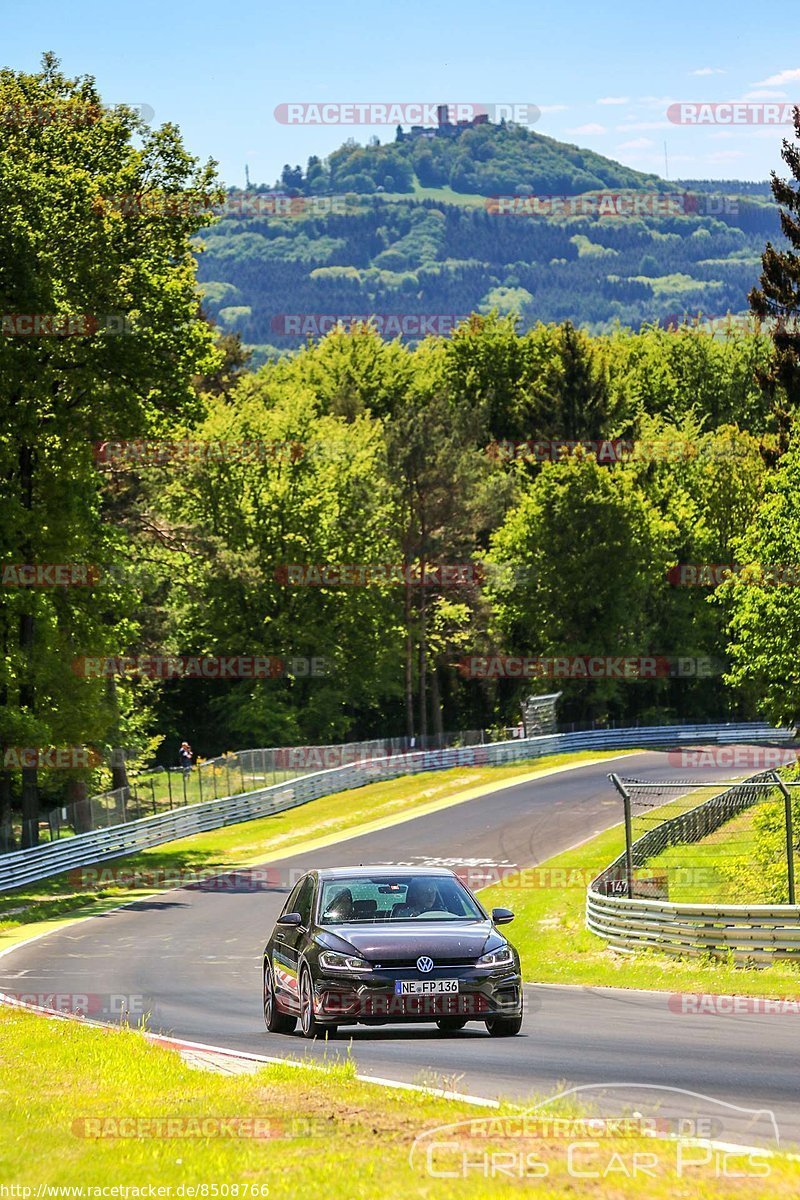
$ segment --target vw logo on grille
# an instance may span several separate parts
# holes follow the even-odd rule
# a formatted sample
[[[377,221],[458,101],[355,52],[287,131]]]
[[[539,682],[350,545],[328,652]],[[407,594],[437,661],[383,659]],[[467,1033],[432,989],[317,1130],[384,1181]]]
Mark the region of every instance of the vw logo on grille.
[[[427,973],[431,971],[434,965],[432,959],[426,956],[423,956],[417,959],[417,968],[422,973]]]

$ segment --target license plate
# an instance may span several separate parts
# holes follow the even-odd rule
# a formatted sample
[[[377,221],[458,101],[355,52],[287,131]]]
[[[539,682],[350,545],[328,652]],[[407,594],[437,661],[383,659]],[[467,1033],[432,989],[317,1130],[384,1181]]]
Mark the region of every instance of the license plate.
[[[395,981],[395,995],[430,995],[459,993],[459,981],[455,979],[441,979],[439,980],[427,980]]]

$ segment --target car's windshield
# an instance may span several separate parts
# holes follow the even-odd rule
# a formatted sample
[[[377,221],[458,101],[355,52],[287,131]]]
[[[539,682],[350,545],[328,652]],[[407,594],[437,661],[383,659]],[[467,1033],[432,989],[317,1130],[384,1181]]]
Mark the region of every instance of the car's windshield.
[[[468,892],[455,877],[416,875],[393,878],[386,876],[342,878],[322,882],[318,920],[322,924],[419,920],[451,921],[461,919],[484,920],[485,916]]]

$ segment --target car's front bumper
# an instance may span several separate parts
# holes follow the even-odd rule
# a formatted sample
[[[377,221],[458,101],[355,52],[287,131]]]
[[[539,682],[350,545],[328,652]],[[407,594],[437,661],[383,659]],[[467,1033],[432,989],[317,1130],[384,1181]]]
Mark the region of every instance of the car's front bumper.
[[[341,1024],[355,1023],[376,1024],[395,1022],[429,1022],[448,1017],[482,1020],[492,1016],[517,1017],[522,1014],[522,980],[515,966],[500,969],[450,968],[444,966],[426,977],[408,969],[381,968],[359,975],[347,975],[325,972],[315,981],[315,1016],[320,1023]],[[396,982],[411,979],[423,981],[442,979],[458,979],[458,993],[420,995],[398,995],[395,989]]]

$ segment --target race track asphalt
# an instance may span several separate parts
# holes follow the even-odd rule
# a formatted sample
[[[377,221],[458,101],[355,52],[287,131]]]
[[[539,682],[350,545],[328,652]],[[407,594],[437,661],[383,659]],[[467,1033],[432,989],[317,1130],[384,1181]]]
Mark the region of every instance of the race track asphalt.
[[[719,1140],[742,1144],[775,1144],[800,1143],[800,1082],[798,1042],[800,1014],[681,1014],[666,993],[526,985],[526,1017],[520,1036],[493,1040],[478,1023],[455,1035],[441,1035],[434,1026],[345,1027],[328,1044],[266,1033],[261,1012],[261,951],[293,877],[309,867],[384,863],[457,866],[475,864],[533,865],[621,821],[621,801],[606,776],[609,770],[650,780],[682,777],[663,753],[647,752],[530,781],[319,850],[269,863],[268,886],[254,890],[243,877],[232,887],[175,890],[81,922],[21,947],[0,959],[0,991],[20,995],[74,994],[127,997],[132,1012],[147,1011],[149,1029],[204,1043],[267,1055],[322,1058],[352,1054],[360,1072],[382,1078],[442,1086],[485,1098],[507,1097],[522,1100],[578,1086],[583,1100],[601,1112],[640,1111],[699,1122],[710,1120]],[[709,782],[730,777],[725,768],[702,771]]]

